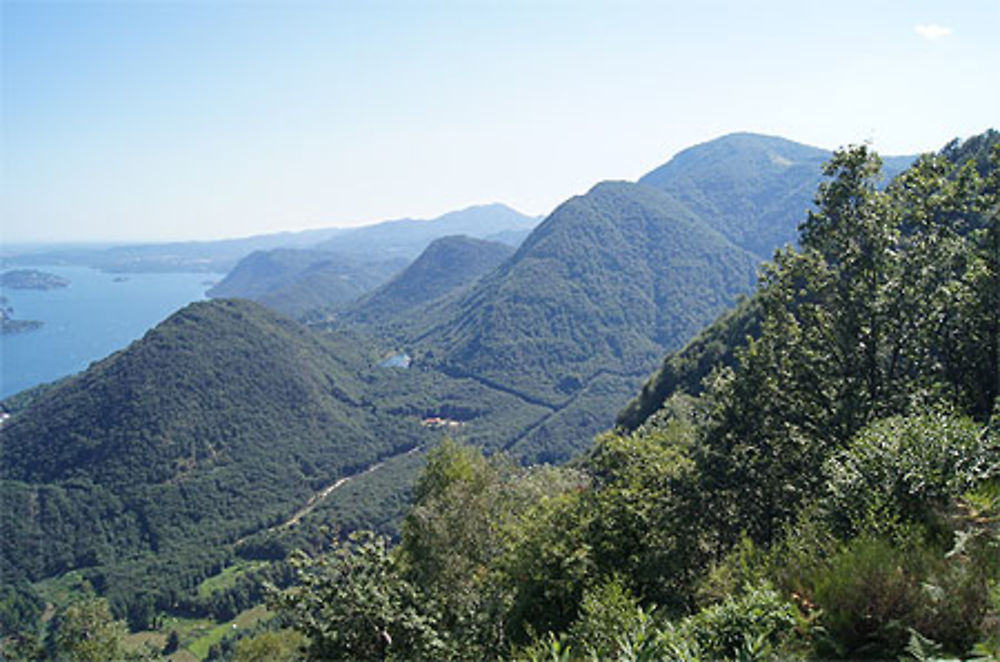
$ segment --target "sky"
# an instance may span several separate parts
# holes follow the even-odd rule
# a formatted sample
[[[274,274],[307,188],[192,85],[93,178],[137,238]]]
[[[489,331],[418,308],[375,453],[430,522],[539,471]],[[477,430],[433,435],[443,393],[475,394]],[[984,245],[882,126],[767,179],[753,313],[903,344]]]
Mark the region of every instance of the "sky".
[[[392,218],[428,218],[479,203],[502,202],[528,214],[542,215],[603,179],[636,179],[684,148],[739,130],[766,133],[825,148],[869,141],[883,154],[908,154],[938,149],[950,140],[1000,126],[1000,1],[877,0],[825,2],[520,0],[449,2],[183,0],[174,2],[3,2],[0,71],[0,207],[3,242],[207,240],[299,229],[366,224]]]

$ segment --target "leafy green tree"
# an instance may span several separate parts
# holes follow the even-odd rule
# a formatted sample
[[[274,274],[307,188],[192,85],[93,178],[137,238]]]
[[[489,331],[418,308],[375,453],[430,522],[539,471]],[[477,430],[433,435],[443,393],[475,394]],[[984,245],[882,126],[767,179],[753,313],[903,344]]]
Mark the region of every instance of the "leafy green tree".
[[[292,561],[299,573],[299,584],[272,597],[272,604],[293,628],[309,639],[307,652],[309,660],[348,660],[435,659],[446,656],[445,645],[435,629],[437,618],[435,605],[402,577],[397,561],[389,552],[387,539],[365,532],[356,532],[344,543],[337,543],[332,552],[312,558],[300,553]]]
[[[548,467],[521,468],[502,456],[485,457],[480,449],[447,440],[429,454],[427,464],[414,489],[414,505],[405,519],[399,552],[408,580],[422,588],[441,608],[441,627],[452,634],[453,645],[466,657],[481,656],[500,649],[508,643],[508,617],[517,583],[505,568],[506,560],[524,537],[528,519],[537,520],[544,510],[543,503],[580,485],[578,472]]]
[[[428,462],[414,489],[414,504],[404,522],[400,553],[409,580],[423,588],[442,605],[443,624],[468,650],[481,646],[490,649],[501,645],[504,634],[501,625],[507,591],[492,573],[492,563],[505,551],[504,528],[511,504],[505,484],[513,474],[515,466],[499,458],[489,460],[476,448],[446,440],[429,454]]]
[[[109,662],[128,659],[129,655],[122,644],[127,631],[124,623],[113,619],[106,600],[99,598],[87,598],[70,605],[57,614],[51,636],[51,655],[54,660],[73,662]]]

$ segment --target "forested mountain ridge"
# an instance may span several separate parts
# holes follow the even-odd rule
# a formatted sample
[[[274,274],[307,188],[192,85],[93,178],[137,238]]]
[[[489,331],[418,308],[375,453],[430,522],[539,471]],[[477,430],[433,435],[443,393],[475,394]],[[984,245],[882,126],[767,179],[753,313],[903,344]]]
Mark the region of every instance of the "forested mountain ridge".
[[[475,374],[549,403],[560,403],[603,369],[621,374],[640,373],[664,347],[676,346],[750,288],[755,278],[755,260],[719,235],[666,194],[638,184],[606,182],[558,207],[525,241],[515,254],[441,314],[446,321],[434,324],[419,341],[445,369]]]
[[[75,568],[88,568],[117,599],[129,601],[130,573],[143,574],[159,566],[147,589],[161,604],[170,591],[194,584],[232,551],[235,540],[283,520],[323,486],[435,437],[412,418],[375,410],[362,379],[372,364],[365,345],[354,339],[316,334],[249,301],[221,300],[188,305],[128,348],[44,392],[0,430],[0,474],[3,480],[3,576],[37,579]]]
[[[799,248],[783,249],[766,268],[756,295],[689,345],[667,377],[678,387],[635,431],[604,434],[574,467],[522,467],[456,444],[444,444],[430,456],[395,550],[383,539],[360,533],[322,557],[300,559],[300,585],[275,595],[271,602],[305,645],[309,659],[421,657],[442,659],[593,660],[1000,660],[1000,146],[987,159],[956,166],[953,150],[923,157],[886,188],[881,183],[881,162],[866,146],[838,150],[827,165],[815,208],[802,223]]]
[[[386,283],[373,292],[357,301],[346,314],[351,320],[361,323],[386,323],[398,317],[404,317],[413,309],[472,284],[478,278],[492,271],[514,253],[514,248],[506,244],[458,235],[451,235],[434,240],[417,259]]]
[[[769,259],[774,250],[795,240],[798,226],[807,210],[812,207],[812,198],[822,178],[822,166],[831,156],[831,152],[778,137],[751,133],[733,133],[683,150],[666,163],[640,178],[639,182],[670,193],[732,242],[763,259]],[[885,159],[885,182],[913,163],[913,155]]]
[[[674,394],[685,393],[696,395],[701,392],[703,380],[708,377],[712,369],[720,365],[731,365],[750,337],[758,337],[763,312],[759,295],[755,296],[749,303],[734,311],[728,312],[704,330],[684,348],[667,356],[661,367],[643,386],[639,394],[618,414],[617,425],[628,431],[633,431],[662,406],[664,402]],[[952,179],[958,179],[962,166],[970,162],[980,177],[988,177],[991,171],[990,153],[1000,142],[1000,132],[992,129],[963,141],[956,139],[941,150],[942,163],[951,163],[943,167]],[[963,237],[985,230],[956,217],[958,212],[952,212],[952,216],[944,218],[939,222],[954,226],[947,230]],[[896,196],[900,189],[910,184],[905,179],[895,184]],[[876,184],[881,185],[891,171],[887,167]]]

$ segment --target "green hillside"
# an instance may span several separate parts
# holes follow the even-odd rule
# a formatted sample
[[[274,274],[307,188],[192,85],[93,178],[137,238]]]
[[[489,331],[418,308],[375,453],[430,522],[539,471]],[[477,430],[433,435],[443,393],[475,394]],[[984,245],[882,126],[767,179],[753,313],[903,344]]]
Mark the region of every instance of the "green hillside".
[[[472,284],[476,279],[492,271],[514,252],[513,248],[505,244],[458,235],[443,237],[432,242],[417,259],[388,282],[370,294],[363,297],[352,307],[347,316],[353,321],[369,324],[384,324],[407,316],[412,310],[450,293]]]
[[[384,282],[406,264],[402,259],[365,260],[324,251],[282,248],[255,252],[240,261],[226,277],[206,293],[213,298],[227,298],[236,297],[254,300],[274,310],[296,317],[312,309],[342,307]]]
[[[640,178],[639,182],[672,194],[733,243],[764,259],[770,258],[775,249],[795,241],[798,227],[813,204],[813,197],[822,178],[822,165],[831,157],[829,151],[797,143],[783,138],[749,133],[735,133],[683,150],[666,163]],[[910,164],[914,157],[889,157],[885,162],[886,177],[891,178]]]
[[[128,348],[48,390],[6,424],[0,433],[0,476],[3,480],[3,576],[38,579],[75,568],[88,568],[106,590],[121,597],[134,579],[114,574],[141,572],[144,565],[157,568],[154,588],[189,586],[232,551],[235,540],[284,520],[321,487],[433,438],[414,418],[376,411],[365,391],[364,377],[371,364],[364,344],[355,339],[318,335],[251,302],[223,300],[188,305]]]
[[[429,328],[419,343],[431,356],[429,362],[455,374],[469,374],[515,391],[543,404],[560,405],[604,371],[624,376],[643,374],[666,348],[676,347],[754,285],[756,260],[720,236],[669,196],[643,185],[606,182],[558,207],[525,241],[514,256],[441,313],[444,322],[428,321]]]

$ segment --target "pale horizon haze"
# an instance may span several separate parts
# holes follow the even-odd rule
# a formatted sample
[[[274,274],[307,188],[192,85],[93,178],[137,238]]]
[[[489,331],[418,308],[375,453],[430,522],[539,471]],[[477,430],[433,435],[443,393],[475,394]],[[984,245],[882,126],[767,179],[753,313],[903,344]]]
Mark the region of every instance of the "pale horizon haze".
[[[875,0],[837,2],[527,2],[315,2],[309,1],[5,2],[2,6],[2,144],[2,237],[4,243],[29,242],[195,240],[371,223],[394,218],[429,218],[471,205],[501,202],[530,215],[545,215],[562,201],[606,179],[636,179],[685,148],[735,131],[760,132],[828,149],[869,140],[884,155],[920,153],[1000,125],[1000,4],[994,0],[944,2]]]

